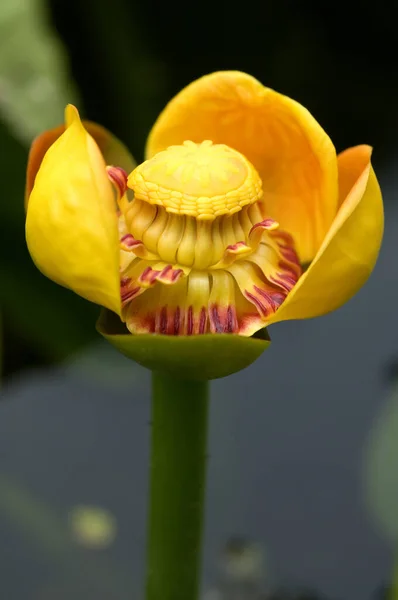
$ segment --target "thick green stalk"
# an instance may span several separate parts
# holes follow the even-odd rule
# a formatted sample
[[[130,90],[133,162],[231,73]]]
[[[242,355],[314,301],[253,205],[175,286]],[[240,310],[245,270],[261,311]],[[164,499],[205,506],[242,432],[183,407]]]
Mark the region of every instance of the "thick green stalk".
[[[208,382],[180,380],[160,373],[153,373],[151,465],[150,470],[150,496],[147,565],[146,600],[197,600],[199,595],[202,539],[205,487],[208,402]]]

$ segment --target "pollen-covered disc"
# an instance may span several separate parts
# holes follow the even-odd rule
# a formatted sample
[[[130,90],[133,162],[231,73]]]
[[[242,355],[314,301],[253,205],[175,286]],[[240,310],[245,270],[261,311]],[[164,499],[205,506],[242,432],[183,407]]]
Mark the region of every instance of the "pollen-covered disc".
[[[262,185],[260,177],[251,163],[239,152],[223,144],[214,144],[208,140],[198,144],[188,140],[178,146],[172,146],[156,155],[139,166],[128,177],[128,186],[134,190],[135,198],[164,207],[167,212],[194,217],[199,220],[214,220],[217,216],[233,214],[240,211],[243,207],[254,203],[262,197]]]

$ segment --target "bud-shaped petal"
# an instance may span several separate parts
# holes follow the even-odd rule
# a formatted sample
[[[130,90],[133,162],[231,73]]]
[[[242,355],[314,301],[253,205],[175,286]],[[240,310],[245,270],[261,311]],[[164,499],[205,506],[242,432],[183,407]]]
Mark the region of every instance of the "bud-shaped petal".
[[[118,220],[114,192],[107,175],[105,161],[96,143],[83,126],[76,109],[69,105],[66,110],[66,129],[47,151],[34,180],[34,185],[29,197],[26,225],[26,235],[28,247],[34,261],[40,270],[48,277],[91,301],[104,306],[119,314],[121,309],[120,304]]]

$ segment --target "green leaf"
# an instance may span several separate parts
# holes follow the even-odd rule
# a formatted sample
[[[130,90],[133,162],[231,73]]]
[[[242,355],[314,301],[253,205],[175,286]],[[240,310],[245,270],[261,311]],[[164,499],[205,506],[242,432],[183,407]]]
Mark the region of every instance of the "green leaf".
[[[101,335],[119,350],[123,354],[150,370],[165,372],[183,379],[200,380],[207,380],[221,378],[242,370],[254,362],[270,344],[270,339],[266,330],[261,330],[258,337],[247,337],[231,334],[210,334],[186,336],[172,336],[151,334],[135,335],[130,334],[117,316],[109,310],[103,310],[97,323],[97,329]]]

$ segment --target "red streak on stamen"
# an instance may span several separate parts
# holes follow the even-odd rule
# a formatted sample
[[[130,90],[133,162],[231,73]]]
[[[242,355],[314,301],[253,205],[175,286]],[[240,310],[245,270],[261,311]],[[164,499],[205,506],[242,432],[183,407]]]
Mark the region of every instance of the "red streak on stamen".
[[[154,284],[156,280],[165,282],[174,283],[183,273],[183,269],[178,269],[174,270],[171,265],[168,265],[161,270],[155,270],[148,266],[142,273],[138,280],[144,283]]]
[[[133,236],[130,234],[128,233],[123,236],[122,236],[120,240],[121,242],[125,242],[125,243],[132,239],[133,240],[134,240]]]
[[[154,283],[157,279],[159,277],[160,273],[158,270],[152,270],[152,273],[150,274],[148,280],[149,278],[150,283]]]
[[[273,234],[272,234],[274,238],[282,240],[288,247],[294,246],[294,243],[293,238],[290,234],[285,231],[276,230]]]
[[[123,303],[124,303],[134,298],[141,289],[139,286],[131,290],[121,294],[121,298]]]
[[[167,265],[167,266],[163,268],[163,269],[160,273],[159,277],[160,277],[164,278],[172,268],[172,266],[171,265]]]
[[[253,294],[245,290],[244,294],[247,298],[250,301],[256,306],[259,312],[263,317],[267,317],[269,313],[269,311],[267,311],[267,309],[259,299]]]
[[[232,309],[231,305],[229,305],[227,311],[227,333],[232,333],[235,331],[236,325],[235,311]]]
[[[297,254],[293,248],[287,247],[283,245],[278,244],[281,251],[282,256],[287,260],[299,266],[300,266],[300,262],[298,257]]]
[[[271,298],[276,308],[275,309],[275,310],[283,303],[286,298],[286,297],[284,294],[275,292],[271,294]]]
[[[168,333],[168,329],[167,324],[168,326],[167,313],[167,307],[162,307],[161,311],[160,312],[159,329],[159,333],[163,334],[167,334]]]
[[[172,280],[173,282],[177,280],[183,273],[183,270],[181,269],[177,269],[173,271],[172,276]]]
[[[206,310],[203,306],[200,313],[199,326],[199,334],[201,334],[205,333],[206,329],[206,316],[207,318]]]
[[[276,309],[272,297],[264,290],[255,285],[254,284],[253,288],[257,295],[258,294],[266,303],[266,310],[267,314],[271,311],[275,311]]]
[[[290,288],[293,288],[297,282],[297,279],[293,276],[287,275],[289,274],[278,273],[278,274],[282,281],[284,281],[288,286],[289,284]]]
[[[234,253],[240,250],[242,247],[246,249],[247,245],[244,241],[239,241],[234,244],[227,246],[226,250],[230,252],[230,253]]]
[[[180,320],[181,312],[180,307],[177,307],[175,311],[174,318],[174,335],[178,335],[180,331],[180,327],[181,325]]]
[[[173,269],[172,265],[167,265],[163,270],[159,272],[158,279],[163,281],[166,282],[174,283],[181,276],[183,272],[182,269]]]
[[[213,326],[215,330],[215,333],[222,333],[224,332],[224,328],[220,320],[220,316],[219,315],[217,306],[214,305],[211,309],[211,318]]]
[[[275,230],[279,227],[279,223],[273,219],[269,218],[266,219],[256,224],[250,229],[249,236],[253,233],[256,229]]]
[[[211,323],[211,331],[214,333],[232,333],[236,332],[239,328],[235,308],[230,305],[221,308],[216,305],[212,305],[209,310],[209,314]]]
[[[267,229],[275,227],[275,225],[279,225],[276,220],[275,220],[271,218],[265,218],[261,223],[262,226]]]
[[[191,335],[193,332],[193,308],[191,305],[188,309],[187,314],[187,335]]]
[[[131,278],[127,277],[123,277],[122,279],[121,277],[120,283],[121,287],[126,287],[124,286],[128,285],[131,280]]]
[[[284,281],[280,278],[279,279],[280,275],[278,272],[278,278],[274,277],[270,277],[270,280],[274,283],[283,288],[287,293],[294,287]]]
[[[298,279],[298,275],[294,271],[289,268],[289,266],[282,262],[280,262],[279,265],[284,270],[281,272],[276,272],[279,279],[279,283],[284,287],[288,286],[288,291],[290,291],[292,287],[296,284]]]
[[[125,234],[120,240],[121,244],[129,248],[144,244],[140,240],[136,240],[131,234]]]
[[[121,198],[126,191],[127,187],[127,180],[128,176],[125,170],[120,167],[109,166],[105,169],[107,170],[108,177],[111,181],[117,188]]]
[[[175,283],[183,272],[181,269],[173,269],[171,265],[167,265],[162,271],[159,276],[159,279],[163,280],[163,281],[171,283]]]
[[[160,274],[161,272],[162,271],[152,269],[152,268],[148,266],[143,272],[140,276],[139,279],[142,283],[148,283],[152,285],[156,280]]]
[[[145,279],[152,271],[151,267],[148,266],[142,273],[140,277],[140,279]]]

